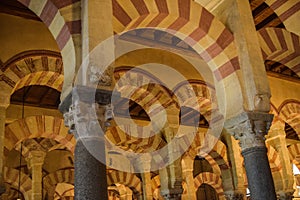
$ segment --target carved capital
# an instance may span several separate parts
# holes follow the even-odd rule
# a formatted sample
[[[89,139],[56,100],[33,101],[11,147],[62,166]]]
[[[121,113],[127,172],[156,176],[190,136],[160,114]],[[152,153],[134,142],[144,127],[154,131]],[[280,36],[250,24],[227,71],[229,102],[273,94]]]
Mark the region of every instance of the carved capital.
[[[73,133],[72,134],[75,132],[75,128],[74,113],[74,108],[72,104],[69,108],[69,111],[64,113],[63,115],[64,119],[64,125],[67,127],[69,127],[69,133]]]
[[[64,114],[66,126],[70,127],[70,132],[75,134],[77,138],[79,132],[82,136],[103,136],[104,133],[101,133],[101,128],[104,132],[108,126],[110,126],[109,119],[110,121],[113,117],[113,108],[110,104],[108,105],[99,105],[96,103],[91,104],[79,101],[74,103],[74,106],[71,106],[69,112]]]
[[[89,81],[94,84],[96,83],[97,85],[104,86],[110,86],[112,85],[112,81],[113,71],[112,67],[110,65],[107,69],[103,69],[96,64],[97,63],[91,62],[89,66],[90,71],[89,76]]]
[[[265,145],[265,136],[267,133],[271,125],[273,117],[273,115],[265,113],[253,112],[244,112],[236,117],[227,121],[225,124],[227,131],[235,137],[235,139],[239,140],[242,151],[243,151],[249,148],[256,147],[264,147]]]
[[[33,168],[31,167],[38,166],[42,166],[44,164],[44,160],[46,155],[46,152],[42,151],[30,151],[30,152],[27,158],[26,159],[28,163],[28,167],[30,171]]]

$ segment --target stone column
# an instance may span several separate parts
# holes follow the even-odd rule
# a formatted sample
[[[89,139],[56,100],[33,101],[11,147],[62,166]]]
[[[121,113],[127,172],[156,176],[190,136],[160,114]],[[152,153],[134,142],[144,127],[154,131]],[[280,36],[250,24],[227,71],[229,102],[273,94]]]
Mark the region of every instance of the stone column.
[[[42,200],[42,168],[44,163],[44,159],[46,155],[46,153],[42,151],[37,151],[33,150],[31,151],[30,152],[28,158],[27,156],[27,161],[28,167],[31,172],[32,176],[32,190],[31,199],[34,200]]]
[[[276,200],[276,195],[273,180],[267,155],[267,150],[265,144],[265,137],[264,137],[267,133],[271,124],[273,117],[272,115],[266,113],[250,112],[244,112],[234,118],[227,120],[225,125],[229,133],[233,134],[234,137],[239,140],[245,165],[248,182],[252,200]]]
[[[276,192],[278,193],[279,199],[284,200],[292,200],[294,191],[293,187],[294,181],[294,177],[292,169],[292,164],[290,161],[289,153],[287,147],[286,142],[286,138],[285,140],[286,135],[284,131],[284,125],[281,121],[276,121],[272,126],[269,132],[267,142],[268,143],[273,146],[278,153],[279,155],[280,161],[282,168],[282,175],[283,179],[279,181],[282,181],[282,190]]]
[[[228,156],[230,160],[231,166],[232,180],[233,188],[232,190],[224,191],[225,197],[227,200],[234,199],[241,200],[246,199],[246,188],[244,184],[243,160],[241,153],[240,147],[237,141],[230,135],[226,133],[225,135],[224,133],[225,140],[226,138]]]
[[[193,170],[194,160],[189,156],[185,156],[182,161],[182,173],[183,179],[186,183],[186,187],[187,192],[185,196],[187,200],[197,200],[196,191],[194,184]]]
[[[4,179],[3,173],[4,167],[4,156],[3,152],[4,148],[5,128],[6,113],[6,109],[8,105],[9,104],[1,104],[1,101],[0,103],[0,195],[4,193],[6,189],[5,190]]]
[[[161,187],[160,192],[162,196],[164,199],[173,200],[181,200],[181,196],[183,192],[182,185],[182,180],[180,175],[179,177],[179,173],[181,176],[181,167],[180,163],[181,159],[176,160],[176,161],[165,168],[160,170],[159,172],[161,183]]]
[[[252,111],[269,112],[270,108],[270,91],[267,74],[265,68],[264,61],[262,55],[258,37],[253,19],[250,5],[249,0],[233,0],[230,6],[227,11],[229,15],[227,19],[226,25],[231,31],[234,35],[237,51],[239,58],[239,63],[241,74],[241,81],[243,101],[243,108],[248,111]]]
[[[140,168],[142,180],[142,188],[143,190],[142,199],[147,200],[152,200],[153,198],[151,183],[151,163],[152,159],[150,155],[142,158],[137,158],[136,157],[135,162],[138,162]]]
[[[300,195],[299,185],[300,175],[298,174],[299,175],[294,175],[294,187],[295,191],[293,195],[295,197],[292,199],[296,200],[300,200],[300,196],[299,193]]]
[[[103,200],[108,199],[107,190],[106,163],[105,141],[104,134],[106,130],[106,126],[109,125],[108,120],[112,118],[112,112],[111,107],[107,105],[110,101],[111,95],[110,91],[97,90],[93,95],[97,96],[97,99],[90,98],[91,91],[95,92],[89,88],[74,88],[72,93],[73,99],[73,104],[70,108],[64,115],[66,125],[70,128],[70,132],[75,134],[76,140],[77,140],[75,150],[75,182],[74,186],[75,194],[75,200]]]

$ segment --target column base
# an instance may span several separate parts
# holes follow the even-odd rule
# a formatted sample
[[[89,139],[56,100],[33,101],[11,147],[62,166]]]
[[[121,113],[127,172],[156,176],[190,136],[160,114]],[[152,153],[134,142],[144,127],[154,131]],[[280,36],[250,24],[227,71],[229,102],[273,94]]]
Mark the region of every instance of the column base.
[[[182,192],[183,194],[183,189],[179,188],[177,189],[172,189],[161,191],[161,194],[164,199],[171,200],[181,200]]]
[[[243,200],[244,198],[244,194],[239,192],[234,192],[234,191],[232,192],[225,192],[225,199],[228,200]]]

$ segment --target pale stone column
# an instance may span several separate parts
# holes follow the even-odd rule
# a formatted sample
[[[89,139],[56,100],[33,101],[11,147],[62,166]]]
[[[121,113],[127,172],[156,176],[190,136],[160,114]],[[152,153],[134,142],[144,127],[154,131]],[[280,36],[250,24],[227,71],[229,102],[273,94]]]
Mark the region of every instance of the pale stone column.
[[[183,199],[192,200],[197,200],[196,191],[194,183],[193,171],[194,159],[193,159],[189,156],[184,156],[184,158],[182,160],[182,173],[183,179],[186,183],[187,188],[187,193]]]
[[[273,124],[269,132],[267,141],[266,142],[273,146],[277,152],[278,152],[282,168],[282,173],[283,181],[282,179],[283,190],[277,192],[280,200],[290,200],[293,198],[294,188],[293,190],[294,178],[292,169],[292,165],[289,158],[289,153],[287,148],[286,141],[285,139],[286,135],[284,131],[284,125],[282,122],[278,121],[274,124]]]
[[[27,156],[27,161],[28,167],[31,172],[32,176],[32,190],[31,199],[34,200],[42,200],[42,169],[44,162],[44,158],[45,160],[46,153],[42,151],[37,151],[33,150],[31,151],[30,152],[28,158]]]
[[[182,179],[180,175],[181,175],[181,159],[178,159],[168,166],[166,168],[159,170],[161,185],[160,191],[161,195],[164,199],[173,200],[180,200],[183,191],[182,186]]]
[[[8,108],[8,103],[4,103],[0,102],[0,195],[4,193],[6,189],[5,190],[4,179],[3,173],[4,167],[4,145],[5,129],[6,111],[7,106]],[[1,101],[1,97],[0,99]]]
[[[228,200],[242,200],[246,199],[246,189],[244,183],[243,161],[243,159],[241,155],[240,145],[239,147],[238,141],[235,140],[232,136],[228,134],[224,134],[226,139],[228,156],[230,160],[233,185],[234,190],[224,191],[225,197]]]
[[[153,197],[151,183],[151,156],[149,155],[150,156],[146,156],[138,158],[136,160],[139,164],[140,169],[141,171],[142,183],[143,195],[142,193],[143,198],[141,199],[148,200],[153,200]]]
[[[243,113],[234,118],[226,121],[226,128],[235,138],[239,140],[245,165],[249,188],[251,193],[251,199],[256,200],[276,200],[276,195],[275,191],[274,184],[268,159],[267,154],[267,150],[265,144],[265,137],[264,137],[267,133],[271,124],[273,117],[272,115],[265,113],[251,112]]]
[[[180,139],[176,137],[177,136],[173,133],[176,133],[176,126],[171,124],[171,122],[169,126],[169,127],[164,129],[165,131],[165,135],[166,139],[168,142],[172,140],[173,140],[174,144],[172,148],[171,145],[168,145],[168,153],[167,158],[163,158],[167,161],[174,160],[174,162],[170,164],[166,167],[162,169],[159,170],[159,172],[161,184],[160,192],[162,197],[165,199],[174,200],[180,200],[183,192],[182,183],[182,178],[181,159],[180,144],[179,146]]]
[[[151,185],[151,172],[145,172],[140,175],[142,175],[142,179],[143,185],[142,183],[143,191],[143,199],[146,200],[152,200],[153,198],[152,190]]]
[[[299,193],[300,195],[300,190],[297,186],[299,182],[300,178],[300,175],[294,175],[294,187],[295,191],[293,195],[295,197],[292,199],[296,200],[300,200],[300,196]]]
[[[253,19],[252,13],[250,5],[249,0],[233,0],[233,1],[230,7],[226,12],[229,12],[229,16],[225,25],[233,32],[239,58],[239,62],[241,71],[241,83],[244,100],[243,105],[245,110],[250,111],[269,112],[270,108],[270,102],[269,100],[271,96],[270,91],[268,80],[262,55],[257,33]]]

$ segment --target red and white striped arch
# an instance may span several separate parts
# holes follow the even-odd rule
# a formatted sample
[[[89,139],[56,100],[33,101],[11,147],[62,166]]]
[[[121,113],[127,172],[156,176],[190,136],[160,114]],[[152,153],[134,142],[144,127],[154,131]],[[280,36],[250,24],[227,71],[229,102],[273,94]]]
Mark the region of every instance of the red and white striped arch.
[[[76,60],[75,41],[74,39],[80,38],[81,30],[81,1],[77,0],[71,1],[49,0],[17,0],[37,15],[49,29],[56,41],[58,46],[61,51],[64,66],[68,66],[64,68],[65,74],[65,78],[64,87],[70,89],[75,73]]]
[[[145,152],[149,152],[157,150],[165,146],[166,144],[159,135],[155,134],[154,133],[152,137],[148,137],[152,132],[153,131],[149,132],[148,128],[139,127],[128,124],[129,125],[123,125],[116,127],[111,127],[107,130],[105,135],[109,142],[113,145],[119,146],[123,146],[125,149],[127,148],[140,153]],[[135,135],[135,136],[131,136],[131,135]],[[134,137],[136,136],[140,136],[138,137]]]
[[[279,114],[280,118],[291,126],[299,136],[300,132],[300,101],[291,99],[289,100],[287,100],[284,102],[282,104],[279,108]]]
[[[274,11],[278,16],[283,23],[284,23],[287,28],[294,25],[290,24],[287,26],[287,23],[286,22],[290,17],[299,16],[299,11],[298,13],[300,6],[300,2],[296,0],[282,1],[284,0],[265,0],[266,4],[268,4],[270,8],[274,10]]]
[[[107,182],[108,186],[110,186],[117,183],[122,184],[132,189],[135,193],[140,193],[141,195],[142,191],[141,180],[134,174],[114,170],[110,170],[107,174]]]
[[[154,0],[150,1],[140,0],[113,0],[113,26],[115,34],[121,34],[125,31],[129,31],[133,29],[151,28],[166,31],[184,41],[196,51],[208,65],[216,78],[216,89],[227,103],[224,109],[233,107],[236,110],[242,110],[242,107],[238,107],[232,102],[242,101],[240,94],[240,83],[236,71],[240,69],[238,57],[233,35],[221,22],[204,8],[197,3],[191,0]],[[238,91],[230,96],[224,91],[233,87]],[[235,101],[231,100],[235,97]],[[228,86],[225,89],[224,85]]]
[[[4,173],[3,171],[4,177],[4,182],[9,184],[15,188],[17,189],[20,187],[20,191],[26,199],[26,197],[30,197],[30,194],[32,190],[32,181],[30,177],[22,172],[20,174],[19,170],[14,169],[12,168],[4,167]],[[20,180],[20,186],[19,184],[19,174],[21,175]]]
[[[0,86],[6,93],[11,94],[15,91],[23,87],[31,85],[42,85],[50,87],[61,92],[64,80],[62,59],[60,53],[46,50],[31,50],[29,51],[22,52],[14,56],[4,63],[0,70]]]
[[[300,144],[296,144],[298,143],[294,144],[293,144],[288,147],[289,152],[289,156],[291,161],[292,162],[296,165],[299,170],[300,168],[300,162],[299,158],[300,152]]]
[[[207,184],[213,187],[218,195],[219,197],[219,199],[225,199],[222,183],[222,180],[220,176],[212,173],[206,172],[202,173],[201,173],[194,178],[194,182],[196,191],[195,192],[197,191],[199,187],[203,184]]]
[[[276,28],[265,28],[258,31],[259,40],[264,60],[270,60],[278,62],[286,66],[296,73],[296,74],[300,75],[300,38],[299,36],[284,29]]]
[[[65,169],[63,170],[59,170],[54,172],[50,174],[49,174],[43,178],[43,183],[46,190],[56,186],[59,183],[63,183],[74,184],[74,169]]]
[[[73,153],[75,148],[75,139],[73,135],[68,133],[68,128],[65,127],[63,119],[51,116],[31,116],[24,119],[20,119],[13,122],[5,127],[4,150],[5,155],[13,149],[18,144],[22,141],[29,139],[34,138],[42,137],[52,139],[65,146],[69,150]]]
[[[133,0],[113,0],[113,12],[114,16],[113,20],[115,33],[119,33],[133,29],[142,28],[155,28],[168,31],[172,34],[177,36],[183,40],[199,52],[201,56],[212,68],[218,80],[225,78],[236,71],[239,67],[236,50],[232,33],[216,18],[203,7],[191,0],[157,0],[153,1]]]

